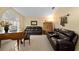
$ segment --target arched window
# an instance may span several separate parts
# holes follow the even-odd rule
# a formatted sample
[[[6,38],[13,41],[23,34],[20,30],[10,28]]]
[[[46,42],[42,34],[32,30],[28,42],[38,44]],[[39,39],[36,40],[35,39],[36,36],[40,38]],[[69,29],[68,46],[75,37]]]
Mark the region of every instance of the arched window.
[[[18,14],[13,11],[9,9],[10,10],[8,10],[5,12],[0,16],[0,20],[4,21],[5,22],[10,23],[9,27],[9,31],[12,32],[18,31],[19,29],[19,16],[17,15]]]

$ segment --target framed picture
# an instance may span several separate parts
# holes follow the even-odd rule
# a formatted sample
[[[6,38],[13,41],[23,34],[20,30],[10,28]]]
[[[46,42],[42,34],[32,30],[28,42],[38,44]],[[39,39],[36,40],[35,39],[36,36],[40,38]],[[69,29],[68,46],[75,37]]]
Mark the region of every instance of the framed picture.
[[[31,25],[37,25],[37,21],[31,21]]]
[[[67,18],[66,16],[62,17],[61,18],[60,25],[64,26],[66,26],[64,25],[68,23]]]

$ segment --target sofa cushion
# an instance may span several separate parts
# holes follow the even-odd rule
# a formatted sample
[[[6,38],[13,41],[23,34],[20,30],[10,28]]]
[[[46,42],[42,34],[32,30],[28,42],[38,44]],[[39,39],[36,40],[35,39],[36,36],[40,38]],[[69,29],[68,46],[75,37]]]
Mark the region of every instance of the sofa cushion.
[[[59,31],[59,32],[65,35],[70,38],[71,41],[75,35],[75,33],[73,31],[64,29],[62,30]]]
[[[60,39],[66,40],[70,40],[71,39],[67,36],[59,32],[57,32],[59,36]]]
[[[53,33],[52,33],[47,34],[51,37],[59,37],[59,35],[55,32]]]

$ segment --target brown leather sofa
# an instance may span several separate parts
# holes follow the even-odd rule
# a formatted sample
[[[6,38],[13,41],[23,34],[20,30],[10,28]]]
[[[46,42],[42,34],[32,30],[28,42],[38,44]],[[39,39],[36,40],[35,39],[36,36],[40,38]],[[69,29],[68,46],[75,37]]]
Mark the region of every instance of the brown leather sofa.
[[[47,35],[48,39],[51,44],[51,46],[55,49],[53,50],[60,51],[74,51],[75,49],[76,44],[78,39],[78,35],[73,31],[65,29],[64,30],[60,29],[56,29],[54,30],[56,31],[47,33]]]

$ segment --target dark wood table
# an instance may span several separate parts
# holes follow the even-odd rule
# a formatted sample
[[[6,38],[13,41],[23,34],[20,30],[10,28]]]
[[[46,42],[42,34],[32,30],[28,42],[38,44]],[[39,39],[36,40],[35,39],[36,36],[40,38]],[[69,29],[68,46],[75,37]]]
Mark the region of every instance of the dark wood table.
[[[23,32],[17,32],[15,33],[0,33],[0,49],[1,47],[1,40],[6,40],[10,39],[13,40],[17,40],[17,46],[19,51],[19,41],[20,41],[25,37],[25,33]]]

